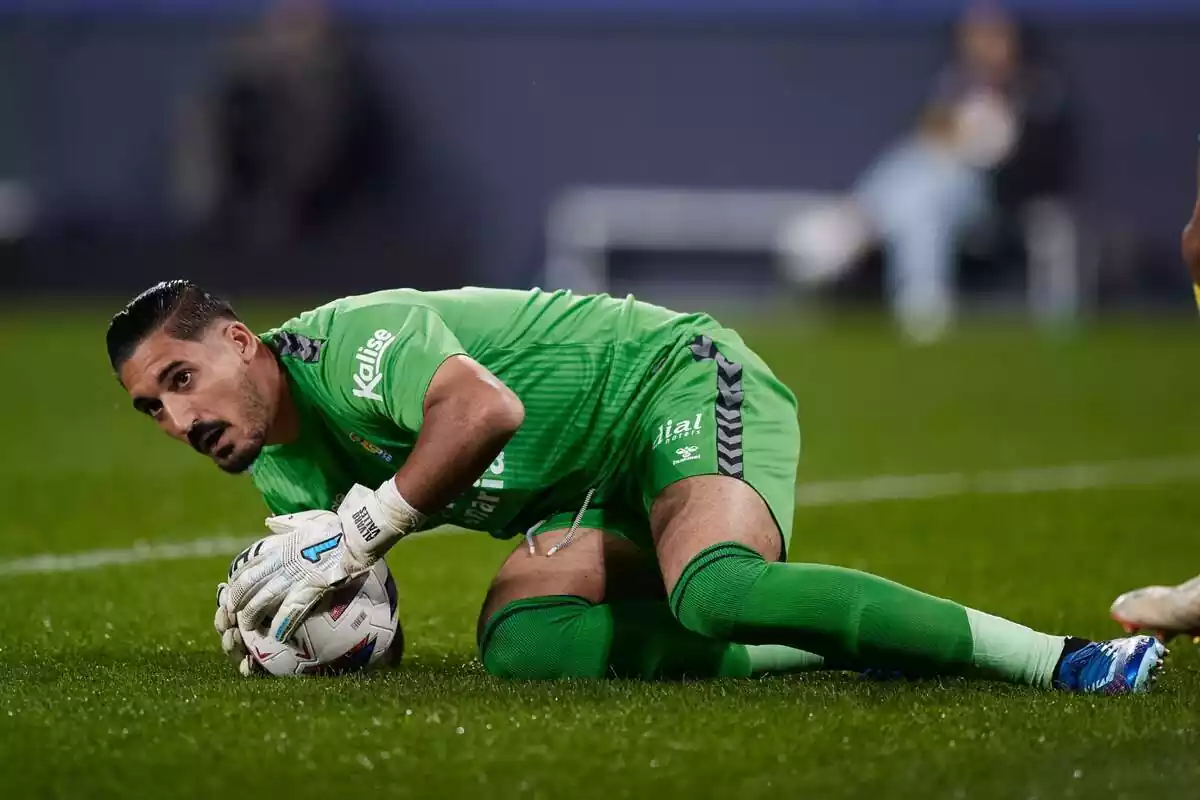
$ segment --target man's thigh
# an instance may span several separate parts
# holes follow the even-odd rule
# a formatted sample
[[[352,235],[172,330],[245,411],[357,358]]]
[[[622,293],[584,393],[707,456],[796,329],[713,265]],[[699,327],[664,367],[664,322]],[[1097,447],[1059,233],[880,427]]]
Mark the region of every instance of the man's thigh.
[[[580,597],[593,603],[609,602],[615,600],[665,598],[663,582],[652,554],[634,544],[617,525],[577,528],[568,546],[562,546],[569,530],[569,523],[557,527],[552,519],[548,525],[541,526],[533,538],[535,550],[531,553],[525,541],[521,542],[505,561],[494,578],[484,601],[478,623],[478,631],[482,632],[491,618],[510,603],[531,598],[567,595]],[[604,525],[604,518],[593,516],[584,523]],[[547,554],[557,545],[561,547],[551,556]]]
[[[651,534],[668,592],[691,557],[715,543],[734,541],[750,547],[771,561],[785,557],[792,530],[800,436],[794,395],[732,331],[715,331],[712,337],[699,335],[690,343],[691,363],[684,365],[663,389],[648,418],[649,441],[639,473],[643,504],[648,508]]]
[[[685,479],[671,485],[660,494],[653,505],[651,520],[658,561],[666,592],[671,593],[688,564],[703,550],[720,543],[735,542],[753,550],[770,562],[785,558],[784,543],[773,517],[761,496],[746,483],[726,476],[705,475]]]

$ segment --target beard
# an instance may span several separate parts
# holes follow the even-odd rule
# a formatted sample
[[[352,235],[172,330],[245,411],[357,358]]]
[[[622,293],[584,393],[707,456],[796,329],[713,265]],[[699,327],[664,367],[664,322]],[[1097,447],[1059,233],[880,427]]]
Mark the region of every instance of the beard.
[[[261,453],[265,443],[272,413],[257,386],[246,376],[241,389],[242,399],[246,422],[245,427],[246,433],[241,442],[229,444],[222,448],[211,456],[218,467],[226,473],[239,474],[248,470]]]
[[[246,441],[238,445],[229,445],[213,456],[214,461],[221,470],[230,474],[239,474],[247,471],[257,459],[264,445],[265,432],[256,432],[248,436]]]

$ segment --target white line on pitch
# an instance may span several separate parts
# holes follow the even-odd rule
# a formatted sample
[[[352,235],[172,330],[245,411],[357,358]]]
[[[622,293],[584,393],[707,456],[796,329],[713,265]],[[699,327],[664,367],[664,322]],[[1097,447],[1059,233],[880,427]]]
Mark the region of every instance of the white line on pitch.
[[[101,549],[65,554],[42,554],[8,561],[0,562],[0,576],[80,571],[115,565],[200,558],[227,554],[230,558],[245,546],[249,538],[224,536],[169,543],[140,543],[132,547],[115,549]]]
[[[1064,466],[987,471],[975,473],[960,472],[918,475],[878,476],[860,479],[814,482],[797,487],[797,505],[811,507],[943,498],[966,495],[1015,495],[1200,481],[1200,456],[1185,457],[1086,463]],[[242,537],[223,536],[169,543],[143,543],[127,548],[103,549],[64,554],[43,554],[0,562],[0,577],[79,571],[117,565],[221,556],[230,557],[255,538],[252,533]],[[463,533],[460,529],[446,528],[418,535],[427,536]]]
[[[983,495],[1026,494],[1099,489],[1125,486],[1156,485],[1200,480],[1200,456],[1085,463],[1064,466],[987,471],[976,473],[961,472],[899,476],[879,476],[861,479],[818,482],[800,485],[797,489],[797,505],[807,507],[940,498],[973,494]]]
[[[0,562],[0,578],[17,575],[74,572],[111,566],[223,556],[231,558],[263,534],[248,534],[240,537],[232,536],[209,537],[178,542],[140,543],[128,548],[101,549],[63,554],[42,554]],[[421,537],[454,535],[469,532],[456,528],[441,528],[413,535]]]

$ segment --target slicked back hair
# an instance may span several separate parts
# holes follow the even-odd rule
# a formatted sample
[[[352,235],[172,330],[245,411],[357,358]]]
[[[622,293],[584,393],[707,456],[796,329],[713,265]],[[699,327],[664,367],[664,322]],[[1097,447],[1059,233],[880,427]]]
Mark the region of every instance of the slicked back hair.
[[[187,280],[177,279],[158,283],[138,295],[111,319],[106,338],[108,354],[113,370],[117,372],[142,341],[160,328],[173,338],[184,340],[197,340],[216,319],[238,320],[237,316],[229,303]]]

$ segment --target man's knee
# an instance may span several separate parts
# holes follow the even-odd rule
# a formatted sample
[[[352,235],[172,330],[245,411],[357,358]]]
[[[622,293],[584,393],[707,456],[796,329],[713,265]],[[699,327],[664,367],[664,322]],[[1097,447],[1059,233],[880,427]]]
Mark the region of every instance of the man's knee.
[[[488,673],[499,678],[522,680],[542,680],[604,676],[611,631],[605,629],[607,615],[591,613],[598,608],[583,598],[564,595],[518,600],[507,604],[494,613],[482,628],[479,640],[480,659]]]
[[[760,554],[752,549],[736,542],[724,542],[708,547],[695,556],[685,567],[671,594],[670,601],[673,613],[684,626],[697,633],[714,638],[738,642],[737,633],[745,599],[768,568],[768,564]]]

